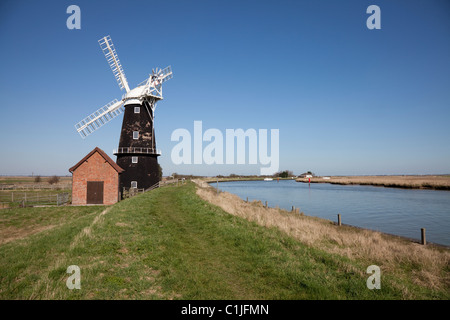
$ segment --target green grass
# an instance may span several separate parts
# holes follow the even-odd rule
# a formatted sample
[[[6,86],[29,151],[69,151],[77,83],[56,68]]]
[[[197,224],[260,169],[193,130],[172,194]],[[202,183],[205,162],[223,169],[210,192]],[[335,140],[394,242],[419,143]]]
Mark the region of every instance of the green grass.
[[[25,206],[53,205],[56,205],[57,199],[57,194],[68,193],[69,199],[69,203],[71,196],[71,189],[66,189],[58,188],[54,190],[41,189],[29,190],[0,190],[0,204],[5,205],[10,208],[16,208],[21,206],[24,199],[25,201]]]
[[[104,207],[103,206],[89,207],[63,207],[65,206],[58,207],[41,207],[33,208],[31,207],[0,210],[0,230],[4,239],[8,233],[8,229],[14,228],[18,231],[22,231],[28,229],[37,229],[48,226],[69,224],[73,221],[87,215],[94,214]]]
[[[50,290],[60,285],[55,281],[50,281],[55,278],[45,279],[48,275],[56,265],[58,259],[63,259],[73,238],[101,211],[104,207],[56,207],[52,208],[36,208],[8,209],[0,211],[2,241],[7,235],[18,235],[18,239],[0,245],[0,299],[22,299],[51,297],[50,292],[45,295],[40,291],[41,286],[50,285]]]
[[[182,186],[167,186],[123,201],[111,207],[101,216],[104,207],[80,207],[50,208],[56,210],[47,213],[32,208],[7,210],[18,217],[12,218],[6,213],[1,213],[1,224],[18,224],[18,228],[24,224],[56,225],[58,226],[0,246],[0,299],[257,299],[400,299],[404,297],[403,292],[388,274],[382,276],[382,290],[369,290],[366,286],[366,264],[306,246],[276,229],[262,227],[241,218],[230,215],[196,196],[194,183],[189,183]],[[421,299],[449,299],[448,293],[436,291],[407,282],[410,297]],[[81,270],[81,290],[70,290],[66,288],[67,270],[68,265],[78,265]],[[35,220],[43,216],[41,221]]]

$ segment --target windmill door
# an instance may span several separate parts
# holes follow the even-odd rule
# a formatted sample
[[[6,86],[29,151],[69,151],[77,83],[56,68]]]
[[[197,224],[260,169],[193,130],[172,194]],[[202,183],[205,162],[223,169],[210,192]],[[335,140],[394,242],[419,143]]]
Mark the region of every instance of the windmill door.
[[[103,204],[103,192],[104,182],[102,181],[88,181],[87,184],[87,204]]]

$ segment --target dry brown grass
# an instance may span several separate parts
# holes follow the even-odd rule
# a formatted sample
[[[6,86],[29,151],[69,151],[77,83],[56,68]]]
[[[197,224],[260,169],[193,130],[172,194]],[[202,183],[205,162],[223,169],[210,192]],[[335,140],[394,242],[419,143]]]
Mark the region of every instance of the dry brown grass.
[[[437,189],[450,190],[450,175],[428,175],[398,176],[391,175],[393,176],[333,176],[326,180],[321,177],[315,177],[311,178],[311,183],[331,183],[348,185],[346,184],[355,184],[368,185],[392,187],[415,188],[426,188]],[[300,178],[296,181],[303,182],[308,182],[308,178]]]
[[[14,183],[18,184],[25,183],[23,184],[35,183],[35,180],[37,176],[0,176],[0,184]],[[72,177],[70,176],[58,176],[59,179],[61,183],[71,183],[72,181]],[[41,180],[41,183],[47,183],[47,181],[49,177],[44,176],[40,176]]]
[[[6,227],[0,226],[1,236],[0,241],[0,245],[13,241],[20,239],[23,239],[31,235],[47,230],[49,230],[55,227],[55,225],[38,226],[34,225],[27,225],[22,227],[12,226],[8,226]]]
[[[225,211],[233,215],[241,217],[265,227],[275,227],[305,244],[333,254],[343,255],[351,259],[359,259],[380,266],[384,272],[394,273],[398,276],[409,276],[399,271],[399,266],[410,266],[414,282],[433,288],[450,288],[450,278],[447,271],[450,263],[450,253],[448,249],[421,245],[407,240],[373,231],[344,226],[338,227],[333,222],[326,220],[293,213],[276,208],[265,208],[260,201],[247,203],[235,195],[225,192],[217,193],[216,189],[208,185],[205,181],[195,180],[198,187],[197,194],[203,199],[220,207]]]

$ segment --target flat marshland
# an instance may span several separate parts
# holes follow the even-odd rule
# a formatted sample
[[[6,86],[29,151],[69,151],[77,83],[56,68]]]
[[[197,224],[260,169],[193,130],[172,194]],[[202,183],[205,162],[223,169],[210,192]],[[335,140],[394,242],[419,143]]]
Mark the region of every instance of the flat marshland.
[[[335,176],[327,177],[330,179],[325,179],[322,177],[315,177],[311,178],[311,183],[326,183],[348,185],[352,184],[365,185],[402,188],[426,189],[445,190],[450,190],[450,175],[390,175],[386,176]],[[295,181],[309,183],[309,178],[299,178]]]
[[[332,299],[449,299],[449,275],[449,249],[421,245],[373,232],[336,226],[331,222],[288,212],[274,208],[264,208],[259,202],[247,203],[228,193],[217,193],[215,189],[201,181],[173,186],[167,186],[142,194],[107,207],[103,206],[4,209],[0,211],[0,299]],[[376,264],[381,268],[381,290],[368,290],[366,267]],[[79,265],[81,274],[81,290],[70,290],[66,287],[67,269],[71,265]]]

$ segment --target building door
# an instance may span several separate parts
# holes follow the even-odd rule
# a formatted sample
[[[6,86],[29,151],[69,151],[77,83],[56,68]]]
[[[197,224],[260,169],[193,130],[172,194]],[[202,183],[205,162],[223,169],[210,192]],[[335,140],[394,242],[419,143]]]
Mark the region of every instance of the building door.
[[[87,184],[87,204],[103,204],[103,198],[104,182],[102,181],[88,181]]]

